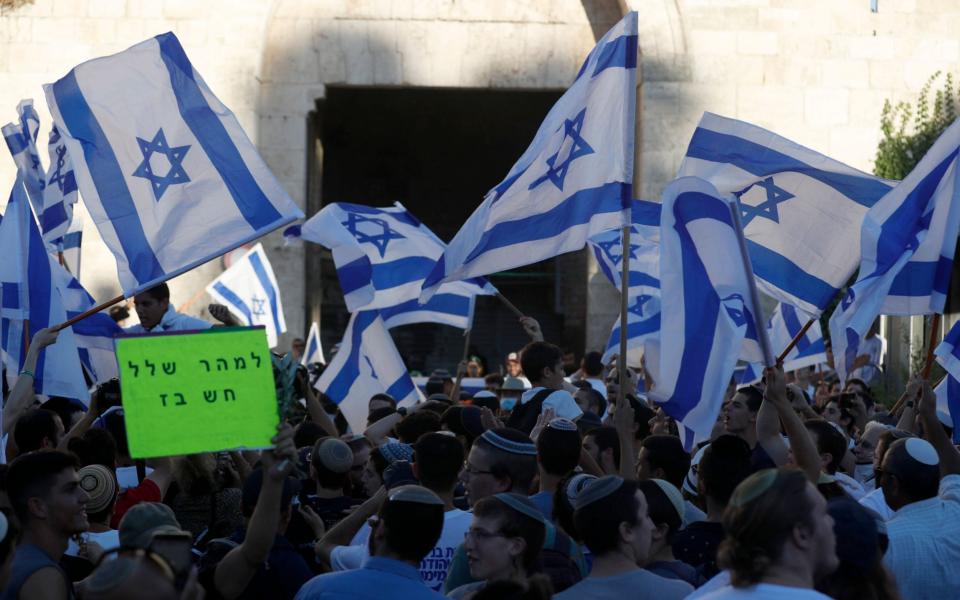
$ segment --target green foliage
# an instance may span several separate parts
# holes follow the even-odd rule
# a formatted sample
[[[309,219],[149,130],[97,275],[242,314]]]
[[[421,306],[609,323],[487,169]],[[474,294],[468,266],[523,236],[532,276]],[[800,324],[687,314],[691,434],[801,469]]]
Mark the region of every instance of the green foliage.
[[[931,91],[942,73],[938,71],[927,80],[921,91],[915,107],[904,101],[894,105],[885,100],[881,118],[881,128],[883,136],[876,153],[874,172],[881,177],[898,180],[903,179],[915,166],[945,129],[955,120],[960,99],[960,90],[955,91],[952,74],[946,73],[944,85],[935,91],[932,108],[930,102]]]
[[[274,378],[279,412],[282,417],[285,417],[291,413],[293,405],[295,401],[295,381],[299,364],[293,357],[291,352],[282,357],[282,358],[275,354],[271,354]]]

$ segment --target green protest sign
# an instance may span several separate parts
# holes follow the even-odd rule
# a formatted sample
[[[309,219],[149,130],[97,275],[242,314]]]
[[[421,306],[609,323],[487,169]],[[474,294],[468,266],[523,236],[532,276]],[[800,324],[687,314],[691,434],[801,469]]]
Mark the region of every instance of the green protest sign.
[[[264,328],[215,328],[200,332],[135,336],[118,338],[115,343],[130,454],[134,459],[217,451],[241,447],[252,448],[269,447],[279,420],[271,361]]]

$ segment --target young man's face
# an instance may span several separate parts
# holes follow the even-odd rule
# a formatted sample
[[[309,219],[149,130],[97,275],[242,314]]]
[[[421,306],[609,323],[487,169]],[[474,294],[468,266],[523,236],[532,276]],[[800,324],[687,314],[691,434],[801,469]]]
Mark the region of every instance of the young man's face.
[[[509,358],[506,362],[506,370],[508,375],[514,377],[518,377],[522,376],[522,371],[521,366],[519,361],[515,360],[509,360]]]
[[[151,329],[159,324],[168,307],[169,303],[169,299],[159,300],[149,293],[145,292],[134,296],[134,306],[142,326],[147,329]]]
[[[55,482],[48,495],[41,499],[46,519],[53,529],[65,537],[86,531],[89,527],[85,507],[89,499],[88,495],[80,486],[76,470],[71,467],[60,472],[56,477]]]
[[[754,424],[755,414],[749,408],[745,394],[736,393],[733,398],[724,405],[723,410],[724,426],[727,433],[738,435],[747,431]]]
[[[561,389],[563,385],[565,375],[563,369],[562,363],[559,359],[551,370],[546,368],[544,371],[540,383],[544,388],[551,389]]]

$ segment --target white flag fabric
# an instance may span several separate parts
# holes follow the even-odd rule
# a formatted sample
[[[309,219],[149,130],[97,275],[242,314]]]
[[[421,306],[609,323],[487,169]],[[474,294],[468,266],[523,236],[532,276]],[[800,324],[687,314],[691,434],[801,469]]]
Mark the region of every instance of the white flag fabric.
[[[907,177],[870,209],[864,219],[861,231],[861,260],[857,280],[849,289],[829,320],[836,371],[841,381],[845,381],[858,354],[860,340],[880,314],[903,316],[942,313],[945,303],[960,225],[960,190],[957,160],[960,149],[960,119],[943,133]]]
[[[721,194],[735,194],[739,201],[742,223],[759,289],[774,298],[814,315],[820,314],[839,293],[858,266],[860,225],[868,209],[889,191],[895,183],[864,173],[752,124],[705,112],[692,138],[677,176],[696,176],[711,182]]]
[[[639,365],[640,353],[646,339],[659,333],[660,327],[660,289],[659,272],[660,250],[660,204],[635,199],[632,203],[632,221],[629,252],[627,336],[628,365]],[[600,270],[619,292],[622,285],[623,250],[621,230],[612,230],[591,237],[589,241]],[[615,354],[619,354],[621,323],[619,316],[613,325],[602,359],[605,364],[610,362]]]
[[[106,312],[102,311],[88,316],[71,326],[79,350],[80,360],[97,384],[119,376],[115,350],[114,338],[124,333],[117,323]],[[97,305],[93,298],[74,276],[58,265],[53,270],[54,282],[62,297],[67,319],[74,317]]]
[[[10,151],[18,170],[23,174],[23,183],[33,211],[38,215],[42,213],[44,202],[45,174],[36,144],[40,127],[39,117],[33,105],[33,99],[24,99],[17,106],[18,121],[4,125],[1,130],[7,146]]]
[[[399,203],[391,207],[377,208],[347,203],[333,203],[326,206],[302,225],[300,233],[303,239],[322,245],[331,250],[348,311],[379,309],[387,327],[423,322],[435,322],[461,328],[469,328],[472,298],[479,294],[496,294],[496,289],[482,277],[442,285],[437,293],[421,306],[419,299],[422,284],[447,247],[435,234]],[[288,237],[296,237],[292,231]]]
[[[354,431],[363,431],[366,427],[369,398],[378,393],[387,393],[402,406],[412,405],[418,400],[419,394],[378,311],[370,310],[352,314],[338,351],[315,384],[315,388],[324,393],[336,403]]]
[[[751,336],[755,339],[757,307],[753,307],[751,281],[742,261],[737,229],[731,209],[734,198],[722,196],[709,182],[691,177],[675,179],[664,191],[661,216],[661,248],[660,273],[662,297],[671,299],[661,305],[661,328],[654,359],[646,361],[657,385],[648,395],[679,423],[684,447],[691,448],[695,440],[709,435],[721,407],[724,395],[737,362]]]
[[[122,52],[82,63],[57,82],[44,86],[48,104],[74,164],[76,180],[83,200],[101,235],[117,260],[119,280],[125,295],[129,297],[300,218],[302,214],[267,167],[229,109],[218,100],[193,67],[176,37],[168,32],[137,44]]]
[[[319,327],[316,322],[312,322],[306,342],[303,356],[300,364],[307,365],[315,363],[326,364],[323,353],[319,331]]]
[[[827,362],[826,350],[819,319],[814,319],[813,323],[786,356],[783,362],[783,371],[788,372]],[[789,304],[779,303],[767,325],[768,337],[774,352],[778,354],[789,345],[792,340],[801,330],[810,317]],[[752,363],[747,366],[741,383],[752,383],[761,379],[764,367],[762,363]]]
[[[54,272],[61,268],[54,258],[48,254],[29,204],[22,176],[18,175],[4,218],[0,226],[0,259],[0,339],[6,359],[9,376],[16,376],[23,367],[26,356],[25,337],[30,337],[38,330],[62,323],[67,319],[60,292],[54,282]],[[44,349],[39,356],[34,374],[34,390],[41,394],[62,396],[88,402],[89,394],[85,382],[77,346],[72,329],[68,327],[60,331],[56,343]]]
[[[549,112],[529,147],[501,183],[494,187],[456,235],[424,284],[422,298],[427,300],[441,283],[490,274],[529,264],[582,248],[594,234],[629,224],[633,174],[637,56],[637,13],[631,12],[602,37],[584,63],[576,79]]]
[[[46,184],[44,188],[44,201],[43,210],[39,217],[42,234],[52,251],[63,252],[64,238],[69,232],[76,230],[74,223],[74,209],[79,196],[72,162],[68,153],[66,145],[55,124],[50,133],[48,143],[49,165]]]
[[[223,304],[243,323],[249,326],[261,325],[265,327],[269,345],[272,349],[278,344],[279,336],[286,331],[286,327],[279,289],[272,267],[261,244],[257,244],[208,285],[205,290],[218,302]]]
[[[960,321],[957,321],[935,350],[936,360],[954,379],[960,381]]]

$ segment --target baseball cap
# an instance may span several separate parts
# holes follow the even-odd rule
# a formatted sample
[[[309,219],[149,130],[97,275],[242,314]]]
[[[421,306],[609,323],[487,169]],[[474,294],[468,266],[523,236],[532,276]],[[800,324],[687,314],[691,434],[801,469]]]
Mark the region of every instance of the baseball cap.
[[[185,533],[181,528],[171,508],[161,503],[153,502],[141,502],[130,508],[124,515],[120,523],[119,532],[120,545],[124,547],[147,549],[156,535],[163,534],[180,534]]]
[[[517,352],[510,352],[507,356],[507,362],[519,362],[519,356]]]

